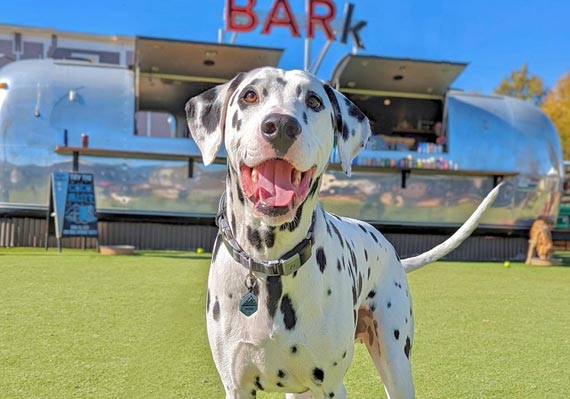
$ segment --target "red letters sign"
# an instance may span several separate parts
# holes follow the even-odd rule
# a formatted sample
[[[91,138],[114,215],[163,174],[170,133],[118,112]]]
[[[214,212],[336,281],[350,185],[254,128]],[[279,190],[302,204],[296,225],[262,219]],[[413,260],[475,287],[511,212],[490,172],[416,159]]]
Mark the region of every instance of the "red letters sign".
[[[328,40],[336,40],[336,36],[331,24],[336,16],[336,6],[332,0],[309,0],[309,6],[306,18],[306,30],[308,38],[314,38],[316,28],[320,27]],[[257,0],[241,0],[246,5],[236,5],[236,0],[226,0],[226,31],[249,32],[257,28],[259,21],[255,8]],[[275,0],[262,26],[261,34],[269,34],[273,27],[283,27],[288,28],[292,36],[299,37],[300,33],[299,25],[296,19],[288,0]],[[358,32],[368,23],[360,21],[353,25],[351,21],[354,5],[349,3],[340,35],[341,42],[345,43],[348,36],[352,36],[356,45],[360,48],[364,48]]]

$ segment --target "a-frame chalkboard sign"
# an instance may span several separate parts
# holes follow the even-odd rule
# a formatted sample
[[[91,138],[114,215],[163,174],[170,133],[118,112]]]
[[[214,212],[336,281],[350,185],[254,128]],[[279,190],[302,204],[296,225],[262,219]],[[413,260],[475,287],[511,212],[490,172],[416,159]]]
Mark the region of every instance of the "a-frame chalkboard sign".
[[[94,185],[94,179],[92,174],[80,173],[55,172],[50,175],[50,193],[46,233],[45,248],[48,249],[49,236],[56,236],[58,251],[61,251],[61,237],[86,237],[98,238],[97,220]]]

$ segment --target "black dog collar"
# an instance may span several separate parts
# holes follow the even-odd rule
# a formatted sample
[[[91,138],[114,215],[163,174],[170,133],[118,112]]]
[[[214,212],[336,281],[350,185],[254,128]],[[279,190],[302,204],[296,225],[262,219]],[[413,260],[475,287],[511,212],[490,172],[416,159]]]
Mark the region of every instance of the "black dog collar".
[[[314,223],[314,216],[306,237],[291,250],[279,259],[266,261],[253,258],[244,251],[236,240],[225,216],[226,204],[226,195],[224,191],[220,200],[218,213],[216,218],[216,222],[220,232],[221,237],[232,258],[249,270],[252,271],[274,276],[278,275],[285,276],[293,273],[298,270],[311,258],[314,241],[313,229]]]

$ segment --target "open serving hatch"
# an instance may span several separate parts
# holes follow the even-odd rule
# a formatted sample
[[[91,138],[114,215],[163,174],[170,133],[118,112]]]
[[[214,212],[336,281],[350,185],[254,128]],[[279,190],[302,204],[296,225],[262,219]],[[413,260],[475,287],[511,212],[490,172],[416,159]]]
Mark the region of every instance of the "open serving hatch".
[[[445,95],[453,82],[467,65],[463,63],[442,62],[354,55],[347,55],[339,63],[333,72],[332,83],[361,108],[371,121],[374,135],[369,142],[370,149],[381,150],[422,151],[438,153],[447,151],[445,139],[441,136],[445,134]]]
[[[230,79],[238,73],[263,66],[276,66],[282,55],[283,49],[251,47],[171,40],[137,37],[135,49],[136,87],[136,110],[168,111],[175,115],[183,114],[185,102],[190,98],[213,86],[224,82]]]

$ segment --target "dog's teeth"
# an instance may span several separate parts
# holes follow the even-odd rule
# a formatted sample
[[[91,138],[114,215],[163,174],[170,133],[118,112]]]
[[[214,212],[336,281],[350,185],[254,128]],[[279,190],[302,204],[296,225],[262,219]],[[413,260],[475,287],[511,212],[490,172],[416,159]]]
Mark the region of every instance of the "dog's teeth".
[[[292,181],[294,186],[298,186],[300,184],[302,176],[302,174],[300,171],[296,170],[293,173],[293,177]]]
[[[259,177],[257,169],[253,169],[251,173],[251,178],[253,183],[257,183],[259,179]]]

